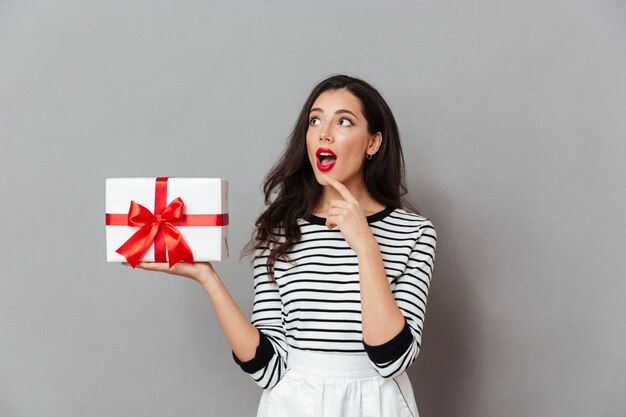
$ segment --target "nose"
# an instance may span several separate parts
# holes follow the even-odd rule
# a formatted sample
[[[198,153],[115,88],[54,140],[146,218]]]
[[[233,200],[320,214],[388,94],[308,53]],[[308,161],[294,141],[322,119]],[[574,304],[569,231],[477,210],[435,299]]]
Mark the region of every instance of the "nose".
[[[334,140],[325,133],[323,131],[320,135],[320,141],[323,142],[328,142],[332,143]]]

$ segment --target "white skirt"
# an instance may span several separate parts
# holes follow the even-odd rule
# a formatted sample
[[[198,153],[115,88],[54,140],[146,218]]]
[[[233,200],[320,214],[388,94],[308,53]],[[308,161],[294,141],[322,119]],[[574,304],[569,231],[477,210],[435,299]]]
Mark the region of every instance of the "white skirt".
[[[419,417],[411,383],[406,372],[392,378],[384,379],[371,365],[366,353],[358,354],[339,354],[300,350],[289,347],[286,372],[281,379],[274,387],[263,390],[258,410],[257,417]]]

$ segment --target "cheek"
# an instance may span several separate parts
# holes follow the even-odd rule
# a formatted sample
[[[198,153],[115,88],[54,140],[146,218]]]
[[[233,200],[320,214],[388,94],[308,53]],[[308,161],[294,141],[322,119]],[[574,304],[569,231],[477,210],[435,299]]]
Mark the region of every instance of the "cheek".
[[[346,156],[346,159],[349,159],[352,163],[357,162],[357,163],[361,160],[361,156],[365,153],[366,148],[362,139],[358,137],[356,138],[350,138],[342,143],[342,154]]]
[[[315,157],[316,148],[316,144],[312,136],[307,132],[306,140],[307,152],[308,155],[310,160],[313,160]]]

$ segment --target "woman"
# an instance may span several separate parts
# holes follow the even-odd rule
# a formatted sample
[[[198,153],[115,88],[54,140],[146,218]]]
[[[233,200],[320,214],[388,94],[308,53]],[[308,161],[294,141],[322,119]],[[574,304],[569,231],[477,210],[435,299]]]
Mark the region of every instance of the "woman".
[[[167,263],[140,263],[137,267],[189,277],[202,284],[212,301],[232,350],[233,359],[263,390],[257,416],[287,417],[312,416],[419,416],[407,370],[419,353],[428,292],[435,259],[436,232],[430,219],[402,208],[412,206],[405,202],[404,164],[397,126],[392,113],[384,99],[370,84],[353,77],[337,75],[323,80],[312,90],[299,115],[285,150],[264,181],[266,209],[257,220],[255,232],[244,253],[254,252],[254,308],[250,322],[241,312],[209,263],[176,264],[170,270]]]

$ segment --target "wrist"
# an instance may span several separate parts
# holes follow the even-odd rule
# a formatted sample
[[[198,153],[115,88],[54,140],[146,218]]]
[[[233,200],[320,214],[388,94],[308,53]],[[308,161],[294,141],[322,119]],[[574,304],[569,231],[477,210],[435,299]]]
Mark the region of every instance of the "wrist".
[[[371,238],[362,241],[361,245],[355,249],[355,253],[356,253],[358,257],[380,256],[380,251],[378,243],[372,234]]]
[[[196,279],[197,282],[204,287],[207,292],[209,292],[210,291],[213,286],[214,288],[215,283],[219,281],[219,276],[213,271],[208,271],[201,273]]]

